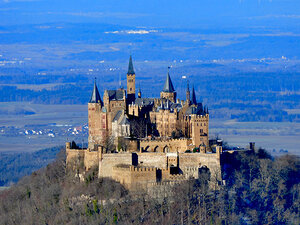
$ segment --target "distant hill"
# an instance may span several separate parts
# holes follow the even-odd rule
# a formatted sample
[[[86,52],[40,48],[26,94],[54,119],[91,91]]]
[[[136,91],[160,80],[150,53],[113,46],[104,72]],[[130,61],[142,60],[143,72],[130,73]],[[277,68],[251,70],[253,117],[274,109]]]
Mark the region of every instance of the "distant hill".
[[[53,161],[58,153],[62,147],[52,147],[54,148],[49,148],[38,151],[31,153],[4,153],[0,152],[0,186],[8,186],[19,181],[19,179],[30,174],[35,171],[46,166]]]

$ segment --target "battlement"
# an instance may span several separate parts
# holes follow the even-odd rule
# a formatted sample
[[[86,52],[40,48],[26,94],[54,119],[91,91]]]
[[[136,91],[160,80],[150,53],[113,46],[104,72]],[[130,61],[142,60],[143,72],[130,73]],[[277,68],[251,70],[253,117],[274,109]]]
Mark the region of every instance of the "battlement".
[[[154,172],[155,170],[155,173],[157,169],[153,167],[142,167],[130,166],[130,171],[133,172]]]

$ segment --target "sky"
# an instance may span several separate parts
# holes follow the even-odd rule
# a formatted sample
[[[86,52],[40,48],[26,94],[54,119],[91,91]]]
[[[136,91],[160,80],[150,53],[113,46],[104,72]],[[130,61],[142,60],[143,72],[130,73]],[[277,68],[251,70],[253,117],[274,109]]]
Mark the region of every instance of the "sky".
[[[37,24],[59,22],[66,22],[83,23],[88,22],[116,24],[134,26],[187,28],[195,28],[215,26],[218,27],[232,27],[236,26],[247,27],[255,26],[292,27],[298,27],[300,23],[300,0],[150,0],[64,0],[0,0],[0,25]]]

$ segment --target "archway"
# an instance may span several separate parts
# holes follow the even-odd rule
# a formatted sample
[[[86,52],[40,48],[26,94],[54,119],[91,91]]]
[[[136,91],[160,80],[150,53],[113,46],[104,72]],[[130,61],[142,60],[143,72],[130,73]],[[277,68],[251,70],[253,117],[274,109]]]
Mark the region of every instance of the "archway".
[[[209,181],[211,177],[211,173],[209,168],[208,167],[204,165],[205,166],[201,166],[198,171],[199,175],[199,179],[205,182]]]
[[[166,146],[163,148],[163,152],[166,153],[170,152],[170,150],[168,146]]]
[[[148,146],[144,149],[145,153],[146,151],[147,153],[150,148],[150,146]]]
[[[159,146],[156,146],[153,151],[156,152],[160,152]]]

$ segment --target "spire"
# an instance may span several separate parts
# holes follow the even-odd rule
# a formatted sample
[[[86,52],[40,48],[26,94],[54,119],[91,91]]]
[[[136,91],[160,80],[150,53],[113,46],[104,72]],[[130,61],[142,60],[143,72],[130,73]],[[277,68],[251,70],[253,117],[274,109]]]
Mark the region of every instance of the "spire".
[[[189,105],[190,103],[190,93],[189,86],[189,82],[187,79],[187,85],[186,96],[186,100]]]
[[[128,69],[128,73],[127,74],[131,75],[135,74],[132,61],[132,57],[130,54],[129,64]]]
[[[194,87],[193,85],[192,91],[192,95],[191,104],[196,105],[197,105],[196,95],[195,92]]]
[[[92,94],[91,98],[89,102],[90,103],[100,103],[102,107],[103,103],[100,96],[96,83],[96,78],[95,78],[93,91]]]
[[[175,90],[172,83],[169,73],[170,66],[169,68],[168,66],[168,71],[166,79],[163,90],[163,92],[175,92]]]
[[[187,80],[187,92],[189,92],[189,80]]]

